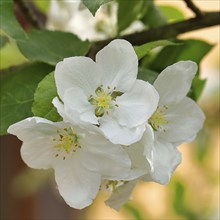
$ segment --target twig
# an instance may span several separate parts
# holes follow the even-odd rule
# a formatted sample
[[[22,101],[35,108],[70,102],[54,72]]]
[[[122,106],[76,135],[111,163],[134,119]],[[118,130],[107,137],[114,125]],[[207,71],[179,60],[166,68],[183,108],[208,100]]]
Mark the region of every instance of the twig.
[[[38,10],[37,9],[33,3],[32,1],[20,0],[14,0],[15,4],[19,9],[26,21],[25,22],[32,26],[32,27],[42,29],[40,28],[44,28],[46,20],[46,16]]]
[[[184,1],[186,4],[188,8],[189,8],[194,12],[197,17],[199,17],[203,16],[203,12],[191,1],[193,0],[184,0]]]
[[[179,35],[187,32],[204,28],[220,24],[220,12],[207,12],[201,17],[192,18],[184,21],[173,23],[144,31],[127,35],[121,36],[121,39],[125,39],[129,41],[132,45],[140,45],[148,42],[162,39],[166,39],[173,38]],[[115,38],[110,38],[112,39],[103,40],[105,41],[94,42],[92,47],[88,55],[89,56],[93,58],[97,52]]]

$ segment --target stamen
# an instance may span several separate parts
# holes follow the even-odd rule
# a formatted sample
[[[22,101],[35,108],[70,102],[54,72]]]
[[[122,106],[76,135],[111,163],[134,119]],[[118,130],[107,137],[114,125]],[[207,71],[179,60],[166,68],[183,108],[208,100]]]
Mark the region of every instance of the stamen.
[[[108,180],[105,185],[105,188],[108,190],[115,192],[119,186],[123,185],[127,183],[128,183],[128,181],[120,180],[117,181],[117,180],[112,181],[114,180]]]
[[[164,125],[168,124],[168,122],[165,118],[166,115],[165,115],[164,111],[168,109],[168,108],[169,107],[164,105],[162,108],[158,108],[156,112],[153,114],[149,120],[149,123],[155,131],[164,131],[164,132],[166,131],[163,126]]]
[[[56,159],[61,153],[64,161],[66,158],[65,154],[66,155],[68,155],[76,152],[81,147],[79,144],[79,136],[75,133],[74,132],[72,128],[65,128],[62,130],[57,130],[57,132],[59,137],[58,139],[54,139],[52,140],[58,142],[58,143],[55,147],[59,153],[55,154]]]
[[[96,106],[95,111],[95,115],[98,117],[102,117],[105,113],[108,114],[109,114],[109,109],[111,109],[116,106],[116,107],[120,107],[114,102],[116,101],[116,97],[119,96],[123,95],[123,93],[119,91],[115,91],[116,87],[115,86],[113,91],[111,91],[111,86],[107,86],[107,92],[103,90],[103,85],[99,85],[95,91],[96,96],[90,95],[88,101],[91,104],[95,106]]]

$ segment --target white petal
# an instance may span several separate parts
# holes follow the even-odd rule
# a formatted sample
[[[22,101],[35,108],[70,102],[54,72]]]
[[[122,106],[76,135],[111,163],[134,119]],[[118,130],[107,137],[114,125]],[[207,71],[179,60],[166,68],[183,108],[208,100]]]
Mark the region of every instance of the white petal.
[[[116,102],[119,106],[120,107],[115,107],[114,111],[114,115],[117,119],[120,124],[124,126],[130,127],[134,127],[142,124],[147,122],[147,121],[150,117],[156,110],[157,106],[158,106],[159,96],[157,92],[152,85],[147,82],[141,80],[137,80],[131,90],[121,96],[117,97]]]
[[[29,167],[37,169],[45,169],[52,168],[53,164],[53,160],[55,157],[55,150],[52,145],[51,141],[47,141],[45,137],[45,139],[41,139],[35,138],[34,140],[30,141],[26,141],[22,144],[21,151],[21,156],[23,160]]]
[[[172,105],[168,107],[166,114],[166,119],[169,123],[164,126],[165,132],[160,132],[159,136],[169,142],[178,143],[178,144],[192,141],[192,139],[196,137],[196,135],[201,128],[202,128],[205,118],[204,114],[197,104],[191,99],[187,97],[185,97],[181,102],[175,105]]]
[[[151,180],[157,182],[161,184],[168,184],[170,180],[171,176],[173,172],[180,163],[181,161],[181,155],[177,148],[171,144],[167,142],[165,142],[155,141],[155,146],[153,150],[153,164],[154,170],[151,175]],[[149,178],[146,180],[149,181]]]
[[[23,141],[23,144],[21,148],[21,154],[22,158],[26,164],[30,167],[40,169],[44,169],[51,168],[53,159],[55,156],[53,145],[53,141],[52,141],[56,134],[56,126],[53,125],[53,123],[45,119],[37,117],[31,117],[33,118],[28,118],[24,120],[10,126],[8,130],[9,133],[16,135],[19,139]]]
[[[64,106],[62,102],[60,101],[58,97],[55,97],[52,101],[52,103],[57,110],[57,111],[62,117],[63,118],[65,119],[66,115],[65,116]]]
[[[77,209],[81,209],[91,204],[97,193],[101,182],[100,178],[100,174],[94,173],[85,169],[81,164],[80,152],[77,152],[77,156],[73,158],[69,158],[58,164],[54,167],[55,171],[55,177],[58,187],[60,193],[68,205],[72,207]]]
[[[106,137],[113,143],[116,144],[129,145],[134,143],[140,140],[145,130],[145,125],[141,125],[134,128],[128,128],[124,126],[119,125],[116,119],[112,118],[108,116],[106,116],[100,119],[100,128],[103,132]]]
[[[160,104],[164,104],[168,105],[171,103],[175,103],[181,101],[187,94],[191,86],[192,80],[194,77],[197,71],[197,64],[191,61],[180,61],[168,67],[162,71],[154,83],[154,86],[158,92],[160,96]]]
[[[151,171],[153,168],[153,164],[152,166],[153,160],[153,151],[155,139],[154,134],[154,132],[152,128],[149,124],[146,124],[146,129],[142,138],[140,142],[144,147],[144,151],[143,153],[151,167]]]
[[[100,51],[97,53],[96,58],[96,62],[99,66],[101,68],[102,74],[102,84],[105,85],[109,86],[112,88],[116,87],[116,89],[123,92],[129,90],[135,81],[137,76],[138,68],[138,61],[137,56],[131,44],[127,41],[117,39],[119,40],[115,40],[110,43]]]
[[[137,181],[135,180],[136,181],[131,181],[117,188],[115,192],[112,193],[111,197],[107,200],[105,201],[106,205],[107,205],[116,210],[117,211],[121,210],[120,209],[130,198],[133,190],[136,185]]]
[[[130,159],[127,154],[121,146],[122,145],[115,145],[108,141],[104,136],[101,130],[97,127],[89,124],[89,125],[84,124],[79,127],[73,127],[74,131],[82,135],[79,140],[82,147],[85,153],[81,157],[81,164],[87,169],[102,174],[103,178],[121,180],[125,176],[126,176],[130,169],[131,163]]]
[[[20,140],[25,141],[30,140],[30,141],[36,138],[54,137],[54,131],[56,131],[54,127],[54,123],[46,119],[38,117],[31,117],[26,119],[25,119],[10,126],[7,131],[8,131],[8,133],[16,135]]]
[[[127,174],[130,170],[131,164],[131,162],[127,154],[124,150],[120,145],[115,145],[106,140],[105,142],[101,141],[100,142],[98,137],[97,136],[96,143],[92,144],[87,144],[87,150],[88,154],[87,155],[85,154],[82,162],[86,168],[92,171],[100,173],[104,179],[119,180],[120,180],[127,176]],[[89,138],[88,141],[90,140]]]
[[[89,103],[88,98],[80,88],[72,88],[68,90],[67,90],[64,95],[64,106],[66,115],[70,118],[73,122],[78,123],[81,121],[84,122],[88,122],[94,124],[98,124],[98,119],[95,115],[94,110],[94,106]]]
[[[126,180],[133,179],[137,178],[152,171],[153,164],[153,158],[154,138],[154,134],[152,129],[150,125],[146,125],[146,129],[140,141],[129,146],[125,146],[124,148],[128,154],[131,160],[131,170],[128,174]]]
[[[73,87],[80,87],[85,93],[89,95],[94,93],[95,89],[100,85],[100,72],[96,64],[92,59],[85,57],[69,57],[71,58],[66,58],[62,61],[60,62],[56,65],[55,74],[55,80],[59,96],[63,101],[64,92],[69,89]]]
[[[125,146],[124,148],[128,154],[131,160],[131,169],[127,174],[127,176],[122,179],[125,180],[130,180],[135,179],[148,173],[151,171],[151,167],[143,153],[144,153],[144,145],[139,143],[132,144],[131,146]]]

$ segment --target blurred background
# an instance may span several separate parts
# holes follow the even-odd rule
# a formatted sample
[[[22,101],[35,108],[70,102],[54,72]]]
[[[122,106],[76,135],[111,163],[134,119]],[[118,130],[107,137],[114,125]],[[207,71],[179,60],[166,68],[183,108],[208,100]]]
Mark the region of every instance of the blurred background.
[[[28,169],[22,161],[20,157],[20,150],[21,142],[14,136],[5,136],[1,137],[1,214],[1,220],[7,220],[40,219],[44,220],[51,219],[95,219],[153,219],[157,220],[164,219],[220,219],[219,201],[220,193],[219,188],[220,160],[219,143],[219,70],[220,50],[219,46],[220,32],[219,26],[209,28],[184,34],[178,38],[183,39],[193,38],[202,39],[215,46],[201,62],[201,75],[203,79],[208,79],[198,103],[206,114],[206,121],[204,127],[198,135],[197,139],[190,144],[181,145],[179,149],[182,153],[182,162],[177,168],[170,182],[167,186],[162,186],[156,183],[146,183],[140,182],[136,187],[133,193],[133,200],[128,203],[118,212],[106,206],[103,202],[109,197],[104,193],[99,193],[93,205],[83,210],[75,210],[67,206],[58,193],[53,178],[53,171],[41,171]],[[1,50],[1,69],[27,61],[18,50],[12,41]],[[181,10],[187,18],[194,16],[181,0],[159,0],[155,1],[160,5],[170,5],[175,6]],[[202,10],[220,10],[220,1],[216,0],[197,0],[196,3]],[[43,1],[37,0],[36,2],[43,11],[46,7],[48,13],[48,1]],[[47,26],[53,28],[54,23],[52,22]],[[53,11],[57,9],[53,7]]]

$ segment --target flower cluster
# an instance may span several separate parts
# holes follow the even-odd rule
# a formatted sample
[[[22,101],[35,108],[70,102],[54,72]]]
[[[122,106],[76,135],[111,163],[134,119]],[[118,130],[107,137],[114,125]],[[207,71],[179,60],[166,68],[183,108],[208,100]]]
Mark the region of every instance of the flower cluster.
[[[153,85],[147,82],[137,79],[138,67],[138,60],[132,45],[124,40],[114,40],[99,52],[96,56],[96,62],[86,57],[73,57],[67,58],[57,64],[55,71],[55,81],[59,97],[53,98],[53,103],[64,120],[60,122],[54,122],[38,117],[31,117],[10,126],[8,132],[18,136],[23,142],[20,155],[28,166],[38,169],[54,169],[56,182],[60,193],[64,199],[71,207],[81,209],[91,204],[99,190],[111,191],[112,195],[105,203],[117,210],[128,200],[138,180],[153,181],[162,184],[168,183],[174,170],[181,161],[181,156],[177,148],[179,144],[192,141],[202,126],[205,118],[203,113],[194,101],[186,96],[189,90],[194,76],[197,71],[197,65],[190,61],[181,61],[170,66],[161,72]]]

